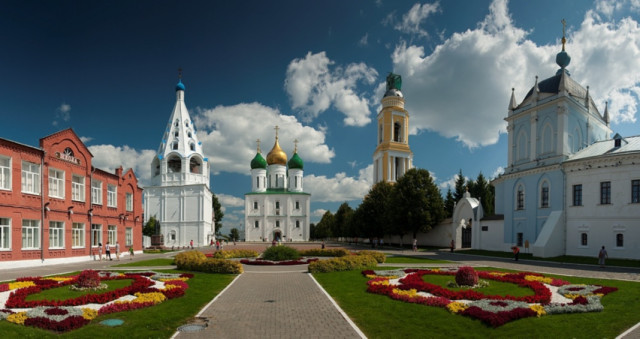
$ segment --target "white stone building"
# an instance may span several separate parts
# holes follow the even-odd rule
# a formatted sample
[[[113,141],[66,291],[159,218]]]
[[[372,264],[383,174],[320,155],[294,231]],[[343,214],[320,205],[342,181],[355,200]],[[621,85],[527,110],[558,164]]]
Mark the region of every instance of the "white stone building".
[[[180,80],[176,87],[176,103],[151,166],[152,177],[150,186],[144,188],[144,218],[145,224],[152,216],[160,221],[161,233],[164,237],[164,246],[188,246],[193,239],[194,246],[208,245],[210,241],[215,239],[212,200],[212,194],[210,190],[210,169],[207,157],[203,155],[202,144],[198,140],[195,128],[187,110],[184,100],[185,87]]]

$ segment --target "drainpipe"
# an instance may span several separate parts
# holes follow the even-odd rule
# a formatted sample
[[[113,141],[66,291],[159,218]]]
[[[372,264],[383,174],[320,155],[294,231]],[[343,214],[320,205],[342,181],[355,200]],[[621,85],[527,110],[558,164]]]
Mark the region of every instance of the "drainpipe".
[[[563,184],[563,206],[562,204],[563,212],[564,233],[563,254],[563,255],[567,255],[567,240],[568,242],[567,233],[567,213],[568,209],[566,208],[567,206],[567,184],[566,173],[561,163],[560,171],[561,169]]]
[[[45,214],[44,191],[44,158],[46,155],[46,151],[43,150],[43,153],[41,159],[40,169],[41,173],[40,172],[41,178],[41,188],[40,192],[41,196],[41,226],[40,233],[41,261],[44,262],[44,236]]]
[[[93,174],[95,171],[95,167],[92,166],[90,175],[89,188],[90,186],[89,195],[89,200],[88,198],[89,205],[88,216],[89,222],[90,240],[90,244],[89,249],[90,247],[89,255],[91,259],[92,253],[92,246],[94,242],[94,236],[92,226],[92,218],[93,214],[92,201],[92,180]]]

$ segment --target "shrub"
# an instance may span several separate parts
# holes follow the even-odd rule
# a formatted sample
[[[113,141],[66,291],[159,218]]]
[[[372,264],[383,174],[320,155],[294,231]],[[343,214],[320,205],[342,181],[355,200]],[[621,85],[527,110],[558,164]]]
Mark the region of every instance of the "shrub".
[[[339,271],[346,271],[356,269],[361,269],[378,266],[375,258],[369,255],[358,255],[356,256],[347,256],[317,261],[310,263],[308,269],[310,273],[325,273]]]
[[[456,283],[461,286],[475,286],[478,282],[478,274],[472,267],[464,266],[459,268],[456,274],[455,279]]]
[[[386,255],[383,252],[366,250],[362,250],[362,251],[357,252],[357,255],[369,255],[373,257],[379,263],[384,263],[386,259]]]
[[[331,257],[341,257],[346,256],[352,254],[347,250],[342,248],[338,248],[336,249],[313,249],[301,250],[300,253],[302,256]]]
[[[219,259],[240,258],[253,258],[258,257],[259,253],[255,251],[251,250],[231,249],[233,250],[220,250],[213,253],[211,257]]]
[[[295,249],[291,247],[285,246],[273,246],[266,249],[262,254],[262,258],[266,260],[276,261],[291,260],[296,260],[301,257],[300,253]]]
[[[76,287],[87,288],[96,288],[100,286],[100,278],[98,272],[93,270],[84,270],[78,275],[76,282]]]
[[[193,251],[182,252],[176,255],[175,260],[178,269],[183,270],[187,270],[210,273],[215,273],[238,274],[243,272],[242,265],[238,262],[222,259],[208,258],[200,251],[195,250]]]
[[[203,253],[199,251],[187,251],[179,253],[175,256],[175,262],[178,269],[185,270],[191,270],[198,271],[197,267],[200,267],[201,263],[207,259]]]

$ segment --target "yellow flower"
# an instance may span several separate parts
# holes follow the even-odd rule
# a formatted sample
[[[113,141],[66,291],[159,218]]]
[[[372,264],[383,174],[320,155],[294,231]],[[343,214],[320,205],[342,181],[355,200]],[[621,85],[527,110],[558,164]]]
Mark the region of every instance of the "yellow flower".
[[[365,276],[369,279],[373,279],[377,277],[376,275],[367,275]]]
[[[503,272],[489,272],[490,275],[501,277],[506,275],[509,273]]]
[[[535,304],[537,305],[531,305],[530,308],[531,309],[536,312],[538,318],[539,317],[543,315],[546,315],[546,311],[544,310],[544,306]]]
[[[548,277],[544,277],[531,275],[526,275],[525,278],[525,280],[530,281],[536,281],[547,284],[551,284],[552,283],[552,279]]]
[[[460,302],[451,302],[453,303],[449,303],[446,307],[451,313],[459,313],[467,309],[469,307],[465,304]]]
[[[174,280],[186,281],[190,279],[183,277],[179,277],[181,278],[164,278],[158,279],[159,281],[164,282]]]
[[[371,285],[382,285],[387,286],[389,285],[389,281],[387,280],[379,280],[381,281],[377,281],[371,282]]]
[[[416,289],[404,290],[397,289],[393,289],[392,293],[399,295],[403,295],[413,298],[417,295],[417,291]]]
[[[84,315],[82,315],[84,319],[91,320],[95,319],[98,315],[98,311],[88,308],[82,308],[83,314]]]
[[[144,293],[136,292],[135,295],[137,298],[132,301],[133,302],[137,303],[152,302],[155,304],[165,301],[166,299],[165,295],[159,292]]]
[[[582,295],[576,294],[565,294],[564,296],[569,299],[574,299]]]
[[[25,321],[27,318],[26,312],[18,312],[20,313],[15,313],[10,315],[6,318],[7,320],[8,321],[17,324],[23,325]]]
[[[15,282],[9,283],[9,290],[18,289],[27,287],[36,286],[34,282],[32,281],[22,281],[20,282]]]
[[[75,279],[72,277],[47,277],[42,279],[51,280],[52,280],[60,282],[64,282],[69,281]]]

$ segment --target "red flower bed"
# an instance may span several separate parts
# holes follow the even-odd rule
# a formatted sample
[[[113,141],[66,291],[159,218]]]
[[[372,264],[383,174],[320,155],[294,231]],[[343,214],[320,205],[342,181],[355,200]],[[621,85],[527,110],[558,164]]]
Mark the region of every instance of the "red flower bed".
[[[27,318],[24,323],[24,325],[38,327],[59,332],[63,332],[75,329],[83,326],[91,322],[81,316],[72,316],[60,321],[53,321],[49,319],[40,317],[31,318]]]
[[[249,259],[243,259],[239,261],[243,264],[252,265],[298,265],[307,264],[318,260],[318,258],[312,258],[308,259],[291,260],[285,261],[271,261],[260,259],[251,260]]]
[[[126,311],[143,308],[153,306],[154,304],[153,302],[149,301],[150,302],[138,303],[127,302],[123,303],[114,303],[104,306],[99,309],[98,314],[101,315]]]
[[[470,316],[471,317],[476,318],[490,325],[495,328],[505,324],[505,323],[522,318],[529,317],[534,317],[537,315],[536,312],[528,308],[516,308],[510,311],[494,312],[485,311],[478,307],[472,306],[461,312],[462,315]]]
[[[0,292],[4,292],[9,290],[9,285],[6,283],[2,284],[0,284]]]

